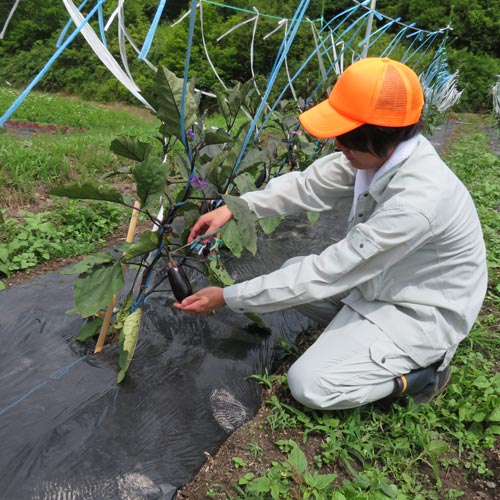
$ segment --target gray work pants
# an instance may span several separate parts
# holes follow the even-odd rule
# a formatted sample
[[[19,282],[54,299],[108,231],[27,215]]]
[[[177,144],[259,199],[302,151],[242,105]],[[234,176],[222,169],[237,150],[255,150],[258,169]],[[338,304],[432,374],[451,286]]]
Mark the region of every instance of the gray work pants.
[[[322,334],[290,368],[288,374],[288,385],[294,398],[309,408],[334,410],[352,408],[382,399],[390,394],[394,387],[394,378],[421,367],[408,356],[378,327],[349,307],[341,302],[341,297],[334,297],[329,299],[299,306],[298,310],[320,323],[327,325]]]

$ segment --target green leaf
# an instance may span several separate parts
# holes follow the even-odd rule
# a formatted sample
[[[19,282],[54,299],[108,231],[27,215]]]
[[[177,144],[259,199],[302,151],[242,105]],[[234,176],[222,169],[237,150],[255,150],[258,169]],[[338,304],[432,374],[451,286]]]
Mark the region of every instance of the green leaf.
[[[95,318],[95,319],[85,324],[79,331],[75,339],[80,342],[85,342],[97,334],[101,328],[103,323],[103,318]]]
[[[60,273],[64,275],[80,273],[84,273],[100,265],[113,263],[118,260],[111,254],[107,252],[100,252],[93,255],[88,256],[78,263],[74,265],[67,268],[61,270]]]
[[[183,87],[183,79],[178,77],[172,72],[164,67],[160,67],[156,75],[155,84],[155,92],[157,115],[162,122],[161,131],[165,136],[174,136],[182,140],[183,135],[181,129],[181,110]],[[194,83],[191,82],[185,95],[184,110],[185,123],[184,124],[184,130],[186,130],[193,124],[196,119],[196,113],[198,106],[194,91]]]
[[[289,462],[301,475],[305,472],[307,468],[307,460],[304,453],[300,448],[296,442],[292,441],[292,450],[288,457]]]
[[[183,178],[187,180],[190,176],[191,172],[191,165],[188,157],[186,153],[180,153],[175,156],[175,163],[178,171],[182,176]]]
[[[442,455],[447,452],[449,447],[447,443],[441,440],[434,440],[429,443],[429,445],[427,448],[427,452],[434,458],[439,456]]]
[[[0,291],[2,291],[6,289],[5,285],[1,280],[0,282]]]
[[[312,224],[316,224],[319,219],[320,215],[320,213],[318,212],[307,212],[307,217],[310,223]]]
[[[221,128],[215,130],[210,130],[205,133],[204,138],[204,142],[206,145],[225,144],[233,141],[232,136],[223,129]]]
[[[124,204],[123,196],[117,189],[104,185],[92,180],[81,184],[68,184],[54,188],[49,191],[49,195],[62,196],[72,199],[87,199],[112,202]]]
[[[150,252],[153,250],[157,249],[160,244],[161,239],[158,231],[148,231],[141,235],[140,239],[129,247],[123,256],[121,260],[126,262],[136,257]]]
[[[208,278],[213,284],[221,286],[229,286],[234,284],[234,279],[230,276],[220,258],[216,258],[208,261],[207,267],[208,273]]]
[[[234,181],[240,193],[240,194],[244,194],[248,192],[255,191],[256,187],[255,184],[255,180],[249,173],[243,173],[235,177]]]
[[[135,166],[133,170],[133,173],[137,188],[137,194],[141,202],[141,206],[144,208],[148,206],[153,200],[164,193],[166,186],[169,167],[158,158],[149,157],[143,162]]]
[[[259,477],[251,482],[249,486],[251,487],[250,490],[255,493],[266,493],[270,490],[271,483],[270,479],[267,477]]]
[[[138,308],[125,319],[123,329],[120,337],[119,346],[120,350],[119,361],[120,370],[117,379],[117,383],[121,383],[124,379],[133,357],[136,347],[140,329],[140,322],[142,313],[142,309]]]
[[[256,219],[255,213],[250,210],[247,203],[245,201],[238,197],[228,195],[224,195],[223,199],[230,210],[236,223],[241,237],[241,241],[244,248],[248,249],[251,253],[255,255],[257,248],[257,242]]]
[[[265,234],[271,234],[279,225],[285,218],[284,216],[278,216],[274,217],[269,217],[263,218],[258,220],[258,222]]]
[[[342,493],[338,492],[334,492],[333,495],[330,500],[346,500],[346,498]]]
[[[500,422],[500,406],[496,406],[493,410],[489,416],[487,420],[490,422]]]
[[[270,334],[272,331],[263,321],[257,313],[251,312],[247,312],[245,313],[244,313],[246,317],[252,321],[258,328],[263,330]]]
[[[106,307],[114,296],[122,287],[124,283],[124,276],[121,263],[118,260],[115,264],[98,266],[78,276],[74,285],[74,290],[75,306],[79,314],[83,317],[90,317]]]
[[[267,150],[261,150],[257,148],[251,148],[246,154],[238,167],[238,172],[242,173],[259,165],[264,165],[273,155]]]
[[[225,245],[236,257],[240,257],[242,253],[243,248],[242,241],[240,233],[238,229],[237,223],[235,220],[231,220],[225,224],[221,231],[221,238]]]
[[[150,154],[153,147],[148,143],[140,141],[137,137],[126,135],[120,135],[111,142],[111,151],[120,156],[123,157],[140,162],[144,161]]]
[[[314,484],[316,489],[320,490],[325,489],[336,479],[337,475],[335,474],[317,474],[314,478]]]

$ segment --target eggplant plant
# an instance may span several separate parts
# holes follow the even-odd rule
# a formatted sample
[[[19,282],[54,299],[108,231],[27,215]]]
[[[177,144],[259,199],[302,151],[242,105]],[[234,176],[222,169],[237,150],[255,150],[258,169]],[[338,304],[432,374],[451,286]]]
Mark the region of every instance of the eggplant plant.
[[[196,93],[193,80],[186,87],[181,79],[164,67],[157,72],[154,90],[148,101],[152,103],[159,122],[159,134],[151,143],[132,136],[119,136],[112,141],[111,150],[117,155],[133,162],[132,166],[107,173],[102,179],[59,186],[51,190],[51,194],[76,199],[100,200],[123,205],[132,209],[135,200],[140,204],[139,212],[152,222],[152,230],[144,233],[137,241],[88,257],[68,271],[78,274],[74,287],[75,312],[89,320],[76,337],[83,342],[99,333],[103,323],[100,313],[110,307],[125,283],[125,269],[135,267],[137,271],[134,284],[122,301],[109,328],[108,337],[119,341],[119,366],[118,383],[123,380],[132,359],[138,339],[144,302],[163,282],[168,281],[175,299],[180,301],[193,291],[184,267],[194,259],[212,284],[227,286],[234,282],[222,261],[220,247],[224,246],[229,252],[238,257],[246,250],[255,255],[257,248],[257,235],[259,230],[269,233],[279,224],[280,219],[262,221],[259,228],[254,214],[238,195],[262,186],[271,177],[302,166],[299,158],[312,157],[319,147],[297,132],[297,118],[294,123],[280,111],[275,112],[268,128],[246,147],[245,140],[252,125],[251,112],[258,97],[252,83],[238,84],[233,89],[217,91],[218,114],[225,120],[225,128],[214,128],[206,125],[206,113],[200,113],[200,95]],[[203,212],[217,207],[222,203],[226,203],[235,217],[216,234],[202,236],[189,245],[185,242],[191,226]],[[132,177],[136,191],[132,197],[122,193],[109,184],[109,178],[118,175]],[[256,314],[247,314],[259,327],[267,328]]]

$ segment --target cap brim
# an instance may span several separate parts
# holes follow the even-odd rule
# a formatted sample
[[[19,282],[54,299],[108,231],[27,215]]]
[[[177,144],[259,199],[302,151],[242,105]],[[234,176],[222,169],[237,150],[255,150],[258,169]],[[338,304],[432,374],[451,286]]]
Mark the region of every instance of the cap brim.
[[[364,124],[362,122],[356,121],[348,118],[342,115],[332,108],[328,100],[325,100],[299,115],[299,120],[304,129],[310,134],[315,137],[324,139],[333,138],[351,131]]]

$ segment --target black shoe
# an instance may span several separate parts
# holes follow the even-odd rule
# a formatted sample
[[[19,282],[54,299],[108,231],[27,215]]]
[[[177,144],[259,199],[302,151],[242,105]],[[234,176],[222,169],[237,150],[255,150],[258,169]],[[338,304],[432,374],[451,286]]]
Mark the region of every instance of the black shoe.
[[[387,397],[379,401],[378,404],[382,409],[388,409],[392,404],[397,403],[403,406],[408,406],[411,400],[416,405],[428,403],[435,397],[443,392],[450,380],[451,374],[448,367],[438,373],[437,369],[440,363],[427,367],[418,369],[396,378],[394,381],[395,386],[393,392]]]

